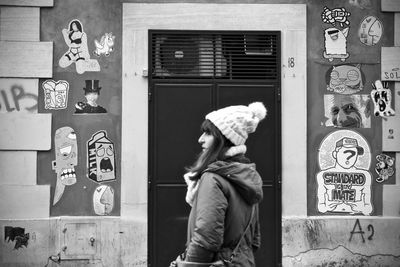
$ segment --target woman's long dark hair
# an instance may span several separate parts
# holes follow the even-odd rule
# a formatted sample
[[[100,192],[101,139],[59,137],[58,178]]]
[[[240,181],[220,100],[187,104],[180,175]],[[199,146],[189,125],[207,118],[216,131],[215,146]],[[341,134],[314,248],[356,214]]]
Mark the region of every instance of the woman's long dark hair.
[[[217,160],[225,159],[225,152],[234,144],[229,140],[228,140],[212,122],[208,120],[206,120],[202,123],[201,128],[202,132],[210,134],[214,137],[214,141],[210,147],[200,153],[197,159],[192,166],[185,169],[191,172],[195,172],[198,174],[193,179],[198,179],[203,171],[207,168],[209,164]]]

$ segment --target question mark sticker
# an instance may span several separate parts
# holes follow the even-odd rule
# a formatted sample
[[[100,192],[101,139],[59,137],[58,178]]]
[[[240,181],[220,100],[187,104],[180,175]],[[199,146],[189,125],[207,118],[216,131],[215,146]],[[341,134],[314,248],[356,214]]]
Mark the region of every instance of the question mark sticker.
[[[352,150],[345,150],[344,153],[346,154],[350,154],[347,158],[346,164],[349,164],[349,159],[350,159],[356,155],[356,152]]]

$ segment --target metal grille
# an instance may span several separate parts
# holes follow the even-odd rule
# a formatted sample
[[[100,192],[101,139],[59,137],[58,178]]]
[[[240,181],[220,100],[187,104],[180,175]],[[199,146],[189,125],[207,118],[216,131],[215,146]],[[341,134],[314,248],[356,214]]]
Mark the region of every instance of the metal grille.
[[[150,69],[152,78],[190,78],[237,79],[277,79],[279,75],[280,37],[279,32],[256,32],[252,31],[244,32],[231,31],[227,32],[169,31],[150,31],[149,37],[151,62]]]

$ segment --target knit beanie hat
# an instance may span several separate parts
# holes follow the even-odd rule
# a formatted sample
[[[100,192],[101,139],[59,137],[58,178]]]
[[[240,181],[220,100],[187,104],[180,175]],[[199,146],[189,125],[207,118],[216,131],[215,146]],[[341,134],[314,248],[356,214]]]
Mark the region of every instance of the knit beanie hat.
[[[235,146],[239,146],[244,145],[249,133],[255,132],[259,122],[267,116],[267,110],[262,102],[254,102],[247,106],[241,105],[233,106],[229,106],[212,112],[207,114],[205,118],[211,121],[221,132],[224,136],[232,142]]]

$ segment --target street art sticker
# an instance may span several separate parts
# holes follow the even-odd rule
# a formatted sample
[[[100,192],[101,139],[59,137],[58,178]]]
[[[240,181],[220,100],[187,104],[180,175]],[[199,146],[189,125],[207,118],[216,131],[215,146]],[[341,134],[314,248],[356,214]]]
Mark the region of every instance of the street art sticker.
[[[99,185],[95,190],[93,196],[93,206],[94,210],[97,215],[108,215],[112,212],[114,205],[114,191],[112,187],[108,185]]]
[[[65,42],[68,47],[68,51],[63,54],[59,61],[59,67],[66,68],[75,62],[77,73],[81,74],[87,71],[100,71],[100,66],[97,60],[93,59],[90,59],[90,56],[87,43],[87,36],[83,29],[82,23],[76,19],[70,22],[68,28],[62,30],[62,34]]]
[[[27,248],[28,246],[28,242],[30,237],[29,233],[25,233],[25,229],[20,227],[5,226],[4,229],[4,236],[5,240],[7,243],[11,242],[15,242],[14,249],[17,250],[23,247]]]
[[[107,58],[113,50],[113,48],[115,41],[115,36],[112,35],[112,32],[108,33],[106,33],[101,37],[100,41],[96,40],[94,40],[95,45],[96,49],[95,48],[94,54],[99,57],[104,54]]]
[[[95,133],[87,143],[87,153],[88,177],[92,180],[99,183],[100,182],[110,181],[116,179],[115,170],[114,144],[107,136],[106,131],[100,131]]]
[[[340,128],[371,128],[371,120],[370,99],[369,95],[335,95],[329,94],[324,96],[325,117],[328,119],[325,122],[325,126],[329,127],[332,126]]]
[[[371,98],[374,104],[374,115],[384,117],[393,116],[395,115],[395,111],[391,108],[392,96],[391,91],[388,87],[388,83],[387,82],[383,82],[383,84],[380,80],[376,80],[374,84],[372,84],[373,90],[371,90]]]
[[[395,171],[394,169],[395,167],[394,162],[395,164],[395,158],[394,156],[390,156],[386,154],[380,154],[376,156],[376,160],[377,162],[375,166],[375,172],[379,175],[376,179],[376,182],[381,183],[388,180],[388,179],[394,175]]]
[[[370,149],[366,139],[356,132],[349,130],[339,130],[328,135],[322,142],[319,149],[318,159],[321,171],[316,174],[317,184],[317,202],[318,211],[322,213],[358,214],[369,215],[372,213],[373,209],[371,202],[371,175],[368,170],[371,163]]]
[[[358,34],[360,42],[368,46],[373,46],[377,44],[381,39],[383,35],[383,26],[382,22],[375,17],[373,16],[367,16],[361,22],[359,27]]]
[[[99,80],[85,80],[85,85],[87,85],[83,88],[86,101],[87,102],[82,102],[80,101],[75,104],[75,114],[99,113],[107,113],[107,110],[101,106],[97,104],[97,101],[100,95],[100,92],[101,88],[99,85]]]
[[[68,98],[69,84],[67,81],[63,80],[56,81],[52,80],[45,80],[47,81],[43,82],[42,87],[44,91],[44,97],[45,109],[52,109],[54,110],[65,109],[67,108]]]
[[[0,113],[20,112],[33,113],[37,113],[38,107],[38,97],[37,80],[33,79],[0,79]]]
[[[350,25],[348,18],[351,14],[351,13],[346,11],[345,7],[330,9],[325,6],[321,15],[321,17],[324,23],[328,23],[334,26],[338,23],[339,23],[341,27],[348,26]]]
[[[325,43],[325,49],[323,54],[324,58],[329,59],[327,60],[332,61],[335,59],[341,59],[339,60],[344,61],[349,57],[349,53],[347,51],[347,38],[349,30],[349,27],[346,28],[342,30],[333,27],[331,28],[325,29],[324,33]]]
[[[356,93],[360,91],[364,88],[365,76],[361,69],[361,64],[354,65],[356,66],[350,65],[343,65],[333,66],[327,71],[326,78],[327,86],[327,90],[330,91],[341,94],[352,94]]]
[[[65,186],[70,186],[76,183],[76,177],[75,166],[77,166],[78,160],[78,156],[77,137],[75,131],[70,127],[67,126],[57,129],[55,133],[54,142],[55,153],[56,159],[52,163],[52,169],[56,172],[57,176],[56,185],[54,194],[53,205],[55,205],[61,198],[64,192]]]

